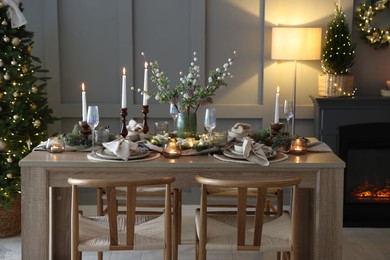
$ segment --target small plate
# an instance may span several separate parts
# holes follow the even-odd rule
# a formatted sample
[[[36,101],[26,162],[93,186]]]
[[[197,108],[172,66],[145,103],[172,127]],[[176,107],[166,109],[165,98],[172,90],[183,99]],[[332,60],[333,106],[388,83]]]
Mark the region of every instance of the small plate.
[[[227,157],[233,159],[246,160],[245,156],[241,153],[238,153],[238,152],[233,149],[235,148],[224,149],[223,154]],[[271,154],[267,156],[268,161],[269,160],[275,157],[276,157],[277,153],[278,152],[273,150]]]
[[[104,159],[117,160],[123,160],[115,155],[115,154],[108,150],[104,148],[102,148],[98,150],[97,149],[96,154],[97,156]],[[129,155],[131,156],[127,159],[130,160],[131,160],[143,158],[147,157],[150,153],[150,151],[142,148],[138,148],[140,149],[140,152]]]

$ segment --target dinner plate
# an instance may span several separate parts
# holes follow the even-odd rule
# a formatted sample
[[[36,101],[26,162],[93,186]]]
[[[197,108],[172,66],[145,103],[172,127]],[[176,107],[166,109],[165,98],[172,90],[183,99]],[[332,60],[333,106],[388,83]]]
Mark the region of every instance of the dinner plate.
[[[97,156],[104,159],[117,160],[122,160],[122,159],[118,157],[113,153],[107,149],[103,148],[100,149],[96,151],[96,153]],[[147,157],[150,153],[150,151],[146,149],[142,148],[138,148],[140,149],[140,152],[129,155],[131,156],[127,159],[130,160],[131,160],[143,158]]]
[[[227,157],[233,159],[246,160],[245,156],[241,153],[238,152],[233,149],[235,148],[228,148],[223,151],[223,154]],[[267,156],[268,161],[269,160],[277,156],[277,152],[273,150],[271,154]]]

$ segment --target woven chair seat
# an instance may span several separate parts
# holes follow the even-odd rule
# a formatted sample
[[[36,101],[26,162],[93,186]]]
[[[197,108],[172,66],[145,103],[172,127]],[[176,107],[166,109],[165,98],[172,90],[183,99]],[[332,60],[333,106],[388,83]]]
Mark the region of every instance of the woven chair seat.
[[[236,198],[237,194],[237,189],[235,188],[225,188],[207,187],[207,193],[209,198],[213,198],[224,197],[229,197]],[[267,198],[277,198],[277,194],[278,188],[269,188],[267,191]],[[248,188],[248,194],[246,194],[250,197],[256,197],[257,193],[257,189],[255,188]]]
[[[236,215],[223,214],[213,215],[212,213],[208,213],[207,222],[207,238],[206,249],[219,250],[238,250],[237,243],[237,219]],[[291,251],[291,232],[286,232],[286,230],[291,230],[291,219],[289,213],[284,213],[282,216],[277,218],[265,217],[262,234],[261,245],[259,249],[260,252],[275,251]],[[254,222],[254,215],[246,216],[246,237],[245,241],[253,241],[254,230],[253,226]],[[201,227],[200,222],[199,210],[197,210],[195,217],[197,235],[199,236],[200,228]]]
[[[79,251],[110,251],[109,224],[107,215],[103,216],[99,216],[87,217],[79,214],[80,236],[80,243],[78,247]],[[134,250],[164,249],[164,216],[162,215],[156,218],[152,218],[151,216],[137,216],[136,221],[134,245]],[[118,245],[125,245],[126,243],[125,233],[126,229],[126,215],[120,215],[117,217],[118,225]]]

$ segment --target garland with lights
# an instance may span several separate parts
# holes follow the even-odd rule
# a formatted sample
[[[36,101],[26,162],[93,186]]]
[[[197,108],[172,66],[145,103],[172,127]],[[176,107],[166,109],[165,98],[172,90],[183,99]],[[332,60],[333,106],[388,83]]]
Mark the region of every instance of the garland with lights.
[[[52,110],[48,107],[46,94],[44,90],[46,86],[47,77],[41,76],[36,76],[36,73],[48,72],[36,64],[41,61],[32,55],[33,33],[25,30],[25,25],[15,25],[15,20],[10,14],[18,11],[20,16],[22,11],[21,4],[18,6],[7,5],[5,1],[0,0],[0,206],[6,208],[10,207],[14,199],[21,190],[20,181],[20,172],[19,161],[33,150],[31,149],[48,138],[46,132],[48,123],[52,123],[56,119],[51,116]]]
[[[386,9],[390,7],[388,0],[372,0],[360,4],[356,11],[356,17],[358,30],[362,39],[363,39],[376,49],[384,48],[390,45],[390,27],[386,29],[376,27],[374,22],[374,18],[377,13]]]

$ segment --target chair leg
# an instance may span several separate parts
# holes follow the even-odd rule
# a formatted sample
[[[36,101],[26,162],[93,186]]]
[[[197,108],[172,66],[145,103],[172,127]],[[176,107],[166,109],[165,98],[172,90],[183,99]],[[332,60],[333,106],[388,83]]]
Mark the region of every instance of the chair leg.
[[[98,260],[103,260],[103,252],[99,252],[97,253],[98,255]]]
[[[195,260],[198,260],[199,258],[199,241],[196,229],[195,227]]]

